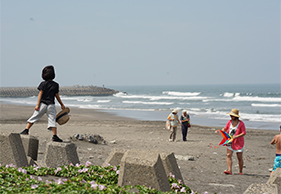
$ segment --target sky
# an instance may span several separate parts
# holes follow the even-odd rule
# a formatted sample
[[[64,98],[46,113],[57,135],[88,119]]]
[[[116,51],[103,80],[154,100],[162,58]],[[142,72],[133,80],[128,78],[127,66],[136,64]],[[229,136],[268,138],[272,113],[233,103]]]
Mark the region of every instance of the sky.
[[[213,84],[256,84],[281,83],[280,56],[280,0],[179,0],[81,0],[50,0],[46,1],[30,0],[0,0],[1,19],[1,46],[0,87],[38,86],[42,80],[41,73],[44,67],[51,64],[55,67],[56,76],[55,81],[62,86],[82,85],[107,86],[164,85]]]

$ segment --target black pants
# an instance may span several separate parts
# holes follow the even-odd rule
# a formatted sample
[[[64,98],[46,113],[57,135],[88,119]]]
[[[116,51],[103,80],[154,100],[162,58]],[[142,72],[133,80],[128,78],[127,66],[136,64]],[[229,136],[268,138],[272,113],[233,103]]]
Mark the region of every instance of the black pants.
[[[188,127],[187,126],[181,125],[182,131],[183,141],[184,141],[188,140],[186,138],[188,130]]]

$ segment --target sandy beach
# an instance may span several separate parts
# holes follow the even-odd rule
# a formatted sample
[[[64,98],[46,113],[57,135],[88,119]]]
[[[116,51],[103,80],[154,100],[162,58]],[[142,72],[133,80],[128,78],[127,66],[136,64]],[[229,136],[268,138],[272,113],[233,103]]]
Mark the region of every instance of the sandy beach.
[[[102,165],[105,160],[113,148],[152,150],[156,150],[166,152],[174,152],[175,155],[184,156],[192,156],[195,160],[177,160],[179,166],[185,183],[193,190],[201,193],[207,191],[210,193],[243,193],[251,183],[266,183],[270,174],[269,170],[272,166],[275,155],[275,147],[270,144],[270,142],[274,136],[279,133],[278,129],[274,130],[259,130],[246,128],[244,159],[244,175],[238,175],[238,166],[235,154],[233,158],[233,175],[226,175],[222,172],[227,169],[226,158],[226,147],[215,148],[211,145],[217,146],[222,138],[215,131],[222,127],[213,127],[194,125],[189,129],[188,133],[187,142],[182,141],[181,131],[178,127],[176,142],[168,142],[169,132],[165,127],[165,118],[161,121],[140,121],[103,112],[98,110],[71,108],[70,116],[70,121],[64,125],[58,125],[58,136],[65,141],[75,134],[99,134],[107,141],[107,145],[97,144],[93,144],[81,141],[73,141],[77,146],[77,150],[81,165],[89,161],[95,165]],[[31,116],[34,110],[34,106],[22,106],[6,104],[0,104],[0,131],[19,133],[25,128],[27,119]],[[43,159],[47,141],[51,141],[52,133],[47,130],[47,119],[45,115],[40,121],[33,125],[29,134],[38,137],[39,141],[39,146],[38,161]]]

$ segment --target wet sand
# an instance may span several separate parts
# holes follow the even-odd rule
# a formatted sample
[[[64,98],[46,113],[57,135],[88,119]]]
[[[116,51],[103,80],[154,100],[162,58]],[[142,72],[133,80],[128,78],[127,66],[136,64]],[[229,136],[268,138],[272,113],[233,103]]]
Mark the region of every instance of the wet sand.
[[[246,125],[245,148],[243,155],[245,168],[243,169],[244,175],[238,175],[238,167],[236,155],[233,156],[233,175],[226,175],[222,172],[227,169],[226,158],[226,147],[221,147],[215,148],[211,145],[218,145],[222,138],[215,131],[222,127],[214,127],[194,125],[189,129],[188,133],[187,142],[182,141],[181,131],[178,127],[176,142],[168,142],[169,132],[165,127],[165,118],[161,121],[140,121],[124,117],[120,117],[109,113],[98,110],[71,108],[71,117],[68,123],[64,125],[58,125],[58,136],[66,141],[75,134],[99,134],[107,141],[107,145],[97,144],[93,144],[82,141],[73,141],[77,146],[77,150],[81,165],[89,161],[95,165],[102,165],[105,160],[113,148],[152,150],[156,150],[166,152],[173,152],[178,156],[190,156],[194,157],[194,161],[177,160],[179,166],[185,183],[193,190],[201,193],[207,191],[210,193],[243,193],[251,183],[266,183],[270,174],[269,170],[272,166],[275,155],[275,147],[270,144],[270,142],[274,136],[279,133],[279,129],[273,130],[264,130],[248,129]],[[0,104],[0,131],[20,133],[26,127],[26,121],[32,114],[34,110],[34,106],[22,106],[6,104]],[[43,160],[45,150],[47,142],[51,141],[52,133],[47,130],[47,119],[45,115],[41,120],[34,124],[30,130],[30,134],[39,138],[39,149],[38,160],[39,162]]]

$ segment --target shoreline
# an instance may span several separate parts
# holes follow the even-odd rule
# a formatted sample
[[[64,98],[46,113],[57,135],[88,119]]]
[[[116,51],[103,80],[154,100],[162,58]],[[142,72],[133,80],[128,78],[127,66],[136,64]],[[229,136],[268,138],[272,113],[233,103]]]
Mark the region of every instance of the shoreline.
[[[147,151],[155,150],[161,152],[172,152],[177,156],[191,156],[195,160],[176,159],[185,183],[185,184],[195,191],[202,193],[206,191],[210,193],[242,193],[253,183],[266,183],[270,174],[269,169],[272,167],[275,156],[275,147],[269,143],[279,131],[254,129],[250,129],[246,128],[245,145],[245,149],[243,153],[244,164],[243,175],[238,175],[238,168],[236,155],[233,156],[233,175],[226,175],[222,172],[227,169],[226,158],[226,147],[221,147],[215,148],[223,138],[214,131],[222,128],[220,127],[193,125],[188,131],[187,142],[182,141],[182,137],[180,129],[177,130],[177,137],[175,142],[168,142],[170,132],[165,127],[165,121],[142,121],[115,115],[97,110],[90,109],[70,108],[70,121],[64,125],[58,125],[58,136],[65,141],[69,140],[69,137],[78,134],[99,134],[107,141],[107,145],[97,144],[93,144],[82,141],[72,141],[76,145],[79,159],[81,164],[85,164],[88,160],[94,165],[102,165],[110,153],[114,148],[127,149],[137,149]],[[0,104],[0,131],[19,133],[25,128],[27,119],[31,116],[34,110],[34,106],[22,106],[6,104]],[[52,133],[47,130],[47,119],[45,115],[30,129],[30,135],[35,136],[39,139],[38,162],[43,160],[47,142],[51,141]]]
[[[102,109],[98,111],[100,111],[114,114],[119,116],[131,118],[136,119],[142,121],[166,121],[166,119],[171,112],[172,111],[157,111],[135,110],[112,110],[108,109],[106,110]],[[203,126],[218,127],[225,127],[225,125],[228,120],[226,119],[214,119],[208,118],[198,117],[193,114],[190,114],[191,125],[192,124]],[[250,121],[241,119],[245,124],[247,128],[251,129],[266,130],[279,130],[280,123],[274,122],[264,122]],[[181,113],[181,112],[177,113],[180,117]]]
[[[72,113],[83,112],[88,114],[92,113],[94,115],[98,117],[98,119],[102,119],[102,116],[99,116],[98,111],[102,115],[102,113],[107,114],[115,119],[129,120],[148,121],[166,121],[166,119],[171,112],[169,111],[158,111],[136,110],[126,110],[122,109],[118,110],[114,109],[91,109],[75,107],[69,107],[72,111]],[[223,128],[228,120],[226,119],[214,119],[208,118],[198,117],[190,113],[191,124],[194,125],[201,126],[218,127]],[[274,122],[263,122],[243,120],[243,118],[241,119],[245,124],[247,129],[268,130],[279,130],[280,123]],[[7,105],[13,109],[12,107],[34,107],[34,105],[25,105],[0,102],[0,106],[5,106]],[[57,106],[57,112],[61,109]],[[181,112],[177,113],[180,117]],[[1,115],[1,107],[0,108],[0,117]],[[1,122],[1,117],[0,120]]]
[[[18,121],[24,121],[26,125],[26,123],[27,119],[33,114],[34,110],[34,106],[32,105],[18,105],[6,103],[0,103],[0,122],[3,123],[8,123],[12,124],[14,122],[18,123]],[[89,119],[98,120],[108,120],[109,117],[110,119],[111,120],[136,120],[134,119],[120,116],[109,113],[108,113],[93,109],[88,109],[76,108],[70,107],[70,111],[69,115],[71,120],[79,121],[80,118],[82,120],[81,121]],[[46,115],[44,115],[41,120],[38,121],[39,123],[46,119]],[[60,107],[56,107],[58,113],[61,110]],[[81,115],[85,116],[83,117],[79,116]],[[92,117],[88,116],[92,114]]]

